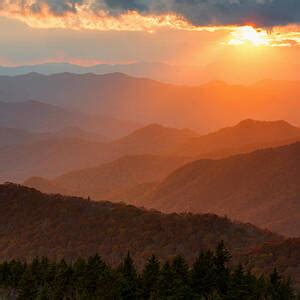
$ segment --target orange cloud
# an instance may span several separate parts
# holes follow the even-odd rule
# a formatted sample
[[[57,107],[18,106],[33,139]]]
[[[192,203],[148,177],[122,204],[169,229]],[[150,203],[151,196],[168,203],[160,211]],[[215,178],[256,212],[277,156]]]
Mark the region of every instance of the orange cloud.
[[[42,2],[36,11],[32,9],[37,0],[24,0],[20,6],[20,1],[3,0],[0,9],[0,16],[18,20],[33,28],[51,29],[52,28],[60,29],[83,30],[114,31],[145,31],[149,33],[164,29],[188,31],[210,31],[208,32],[221,31],[228,32],[228,39],[224,44],[237,46],[238,45],[251,44],[255,46],[288,47],[300,45],[300,30],[299,26],[291,26],[277,27],[270,30],[255,28],[251,26],[197,26],[192,24],[182,17],[175,14],[149,15],[144,15],[136,11],[129,11],[125,13],[114,15],[110,14],[104,10],[92,10],[93,0],[88,0],[74,4],[74,10],[70,10],[60,13],[54,13],[46,3]]]
[[[229,39],[227,42],[228,45],[238,46],[242,45],[249,44],[256,46],[284,47],[289,47],[293,46],[300,45],[300,35],[299,28],[294,27],[293,29],[287,26],[283,27],[276,27],[269,31],[265,29],[258,29],[251,26],[243,26],[237,28],[230,33]]]

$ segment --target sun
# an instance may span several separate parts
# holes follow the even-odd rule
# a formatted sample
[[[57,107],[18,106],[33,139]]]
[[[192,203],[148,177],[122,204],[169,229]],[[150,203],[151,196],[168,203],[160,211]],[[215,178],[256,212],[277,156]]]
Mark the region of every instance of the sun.
[[[269,39],[268,34],[265,30],[261,30],[261,29],[257,30],[251,26],[242,26],[244,27],[239,27],[231,33],[231,37],[229,41],[228,42],[229,45],[243,45],[248,44],[255,46],[268,46],[269,44]]]

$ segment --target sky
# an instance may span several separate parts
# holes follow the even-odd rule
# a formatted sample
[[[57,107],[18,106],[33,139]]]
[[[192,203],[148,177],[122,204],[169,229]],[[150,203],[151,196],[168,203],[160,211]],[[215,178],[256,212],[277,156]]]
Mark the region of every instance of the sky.
[[[0,65],[18,65],[51,62],[68,62],[89,65],[100,63],[128,63],[140,61],[159,62],[181,65],[207,65],[226,60],[230,61],[234,56],[242,57],[250,63],[254,61],[272,64],[278,63],[282,64],[297,63],[300,52],[300,0],[294,0],[101,0],[0,0]]]

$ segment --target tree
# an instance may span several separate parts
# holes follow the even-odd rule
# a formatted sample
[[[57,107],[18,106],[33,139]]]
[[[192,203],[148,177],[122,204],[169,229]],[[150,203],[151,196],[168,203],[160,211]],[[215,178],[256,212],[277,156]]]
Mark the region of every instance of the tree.
[[[215,252],[215,257],[214,262],[215,266],[216,278],[217,289],[221,296],[222,295],[226,295],[228,289],[229,277],[230,273],[228,267],[227,269],[227,264],[230,260],[231,259],[231,255],[230,253],[225,246],[223,241],[218,244],[218,245]]]
[[[170,263],[167,261],[163,266],[160,273],[158,283],[157,294],[157,298],[160,299],[168,299],[173,295],[174,277],[174,276]]]
[[[289,279],[285,281],[283,279],[279,273],[278,272],[276,267],[270,275],[269,280],[269,296],[271,296],[271,298],[275,300],[280,299],[285,300],[294,299],[294,293],[291,285],[291,281]]]
[[[132,259],[129,252],[119,267],[120,281],[120,286],[121,298],[130,300],[131,299],[138,299],[139,293],[140,295],[139,282],[137,272]]]
[[[173,292],[172,292],[174,299],[191,299],[193,296],[192,290],[190,284],[190,278],[189,269],[188,265],[183,257],[179,255],[174,258],[172,264],[172,270],[174,281]]]
[[[214,262],[214,254],[210,250],[206,252],[201,252],[198,257],[194,263],[192,267],[191,274],[191,284],[193,289],[195,293],[199,296],[208,297],[206,296],[211,295],[216,288],[216,276]]]
[[[143,298],[148,299],[154,296],[157,287],[160,271],[160,264],[157,258],[153,255],[148,259],[148,260],[142,273],[142,278]]]

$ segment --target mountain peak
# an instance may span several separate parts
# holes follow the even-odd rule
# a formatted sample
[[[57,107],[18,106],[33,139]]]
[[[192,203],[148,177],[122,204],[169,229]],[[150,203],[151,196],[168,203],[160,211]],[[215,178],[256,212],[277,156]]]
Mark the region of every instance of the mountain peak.
[[[267,121],[263,121],[251,119],[245,119],[238,123],[235,127],[242,128],[248,128],[260,126],[273,126],[287,128],[298,128],[283,120]]]

